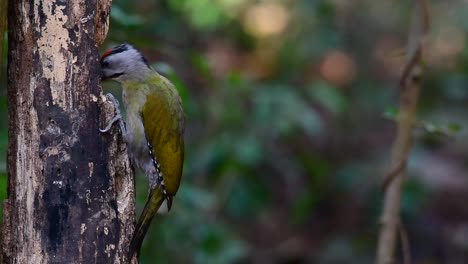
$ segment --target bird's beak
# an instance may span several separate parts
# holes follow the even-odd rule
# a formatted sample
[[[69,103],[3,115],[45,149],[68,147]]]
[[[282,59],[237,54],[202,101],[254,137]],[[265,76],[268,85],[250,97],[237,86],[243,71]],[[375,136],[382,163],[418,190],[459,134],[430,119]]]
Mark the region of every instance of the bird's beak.
[[[105,80],[109,79],[109,75],[107,74],[106,73],[105,68],[104,70],[101,63],[100,72],[100,77],[101,81],[105,81]]]
[[[101,81],[105,81],[107,78],[102,70],[101,69],[100,75],[100,79]]]

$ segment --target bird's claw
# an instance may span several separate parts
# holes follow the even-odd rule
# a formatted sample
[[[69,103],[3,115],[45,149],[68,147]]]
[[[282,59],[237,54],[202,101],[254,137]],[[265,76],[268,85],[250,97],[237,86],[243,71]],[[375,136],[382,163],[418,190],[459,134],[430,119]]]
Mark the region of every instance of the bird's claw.
[[[119,121],[119,125],[122,132],[123,133],[127,132],[126,131],[125,124],[122,120],[122,116],[120,112],[119,102],[118,101],[112,94],[109,93],[105,96],[114,104],[115,114],[115,115],[107,125],[105,128],[101,129],[98,130],[103,133],[104,133],[109,131],[114,123],[118,121]]]
[[[111,120],[105,128],[101,129],[98,130],[103,133],[104,133],[109,131],[114,123],[120,120],[121,120],[122,116],[120,114],[116,114]]]

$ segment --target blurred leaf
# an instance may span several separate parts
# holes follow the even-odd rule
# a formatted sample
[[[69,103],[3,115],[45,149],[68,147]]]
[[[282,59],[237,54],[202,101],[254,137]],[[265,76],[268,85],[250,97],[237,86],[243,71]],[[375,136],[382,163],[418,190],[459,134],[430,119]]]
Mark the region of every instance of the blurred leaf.
[[[435,124],[427,122],[424,122],[423,125],[424,128],[427,132],[432,133],[440,132],[441,134],[442,130],[441,127],[435,125]]]
[[[227,80],[230,86],[238,88],[241,87],[244,81],[244,79],[241,73],[239,72],[230,72],[227,77]]]
[[[319,259],[318,263],[331,264],[342,264],[340,263],[355,264],[370,263],[371,259],[367,258],[367,260],[361,256],[357,255],[353,244],[349,237],[347,237],[344,235],[339,235],[332,238],[324,244],[320,251],[319,255]]]
[[[397,107],[391,106],[389,106],[385,108],[384,115],[385,117],[390,119],[395,120],[398,118],[399,110]]]
[[[300,128],[305,132],[311,136],[315,135],[322,130],[322,122],[321,118],[315,110],[305,102],[305,100],[296,93],[293,88],[282,86],[274,86],[269,88],[259,89],[254,96],[255,110],[256,113],[254,117],[258,125],[265,126],[263,127],[275,135],[287,136],[295,131],[295,129]]]
[[[203,76],[207,78],[210,78],[211,76],[211,71],[208,63],[206,58],[200,54],[198,53],[193,53],[191,57],[191,61],[196,70]]]
[[[467,83],[468,79],[465,73],[457,72],[453,72],[455,73],[447,73],[447,77],[446,77],[441,85],[443,86],[442,92],[443,92],[445,96],[451,100],[456,101],[463,101],[467,99],[468,97],[468,92],[465,86],[465,83]]]
[[[422,127],[427,133],[439,136],[451,137],[454,134],[460,131],[461,127],[462,126],[457,123],[451,123],[446,126],[426,121],[424,121],[420,122],[420,123]]]
[[[260,213],[267,204],[269,196],[266,190],[266,186],[259,182],[251,175],[246,175],[246,177],[251,177],[247,180],[239,181],[234,182],[232,187],[232,191],[229,195],[226,205],[226,209],[233,219],[241,219]]]
[[[115,5],[112,5],[110,16],[114,20],[122,25],[127,26],[137,26],[141,25],[145,22],[143,18],[143,17],[133,14],[129,14],[122,10],[119,6]]]
[[[449,131],[453,133],[456,133],[460,131],[461,129],[461,125],[457,123],[450,123],[448,126]]]
[[[317,100],[327,108],[327,109],[336,114],[342,113],[347,107],[347,101],[345,97],[341,93],[341,91],[336,88],[325,82],[318,82],[313,84],[309,87],[308,91],[311,97]]]
[[[231,237],[227,231],[220,226],[213,224],[215,225],[205,225],[199,228],[199,235],[198,235],[201,240],[201,250],[197,251],[195,255],[195,263],[232,263],[236,261],[245,256],[246,252],[245,246],[241,242],[236,240]]]
[[[307,217],[309,217],[314,213],[313,210],[319,200],[321,195],[316,193],[310,192],[309,190],[307,191],[302,193],[297,199],[294,205],[292,213],[292,220],[293,224],[297,225],[302,224],[307,220]]]
[[[172,8],[181,12],[185,18],[187,20],[196,28],[206,30],[214,29],[221,26],[230,21],[230,17],[228,15],[228,11],[233,11],[233,8],[238,4],[234,1],[220,1],[198,0],[170,0],[169,4]]]
[[[408,215],[416,215],[424,206],[424,204],[427,199],[427,191],[423,186],[413,179],[408,181],[405,185],[403,191],[404,193],[402,197],[402,212]]]
[[[262,153],[260,149],[261,148],[257,139],[253,137],[247,137],[240,140],[239,140],[235,146],[235,151],[237,159],[243,164],[252,166],[256,164],[262,157],[261,156]]]
[[[200,210],[208,211],[212,209],[216,206],[216,197],[212,194],[205,190],[199,188],[195,186],[188,184],[184,184],[180,191],[178,193],[178,198],[191,204],[196,208]]]

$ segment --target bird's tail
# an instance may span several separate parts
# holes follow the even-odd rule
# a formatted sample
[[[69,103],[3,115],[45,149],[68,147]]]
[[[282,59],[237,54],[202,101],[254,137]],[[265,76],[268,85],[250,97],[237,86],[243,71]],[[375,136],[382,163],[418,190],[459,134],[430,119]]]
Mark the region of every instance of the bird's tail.
[[[139,252],[146,233],[151,223],[153,218],[162,204],[165,198],[165,196],[160,188],[156,188],[151,191],[142,213],[140,217],[134,233],[129,247],[128,257],[129,261],[132,259],[135,254]]]

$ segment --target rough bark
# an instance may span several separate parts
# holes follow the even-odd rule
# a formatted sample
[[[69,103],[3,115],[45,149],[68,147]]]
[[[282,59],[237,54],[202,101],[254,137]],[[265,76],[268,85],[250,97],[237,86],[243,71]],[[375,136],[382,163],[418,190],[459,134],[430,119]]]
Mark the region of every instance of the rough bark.
[[[125,256],[134,226],[134,184],[132,170],[128,159],[126,147],[116,126],[106,134],[98,132],[114,114],[114,108],[102,93],[99,83],[98,45],[102,43],[107,31],[110,0],[10,0],[8,15],[9,30],[8,79],[9,142],[7,163],[8,169],[8,198],[4,202],[2,254],[4,263],[128,263]]]

